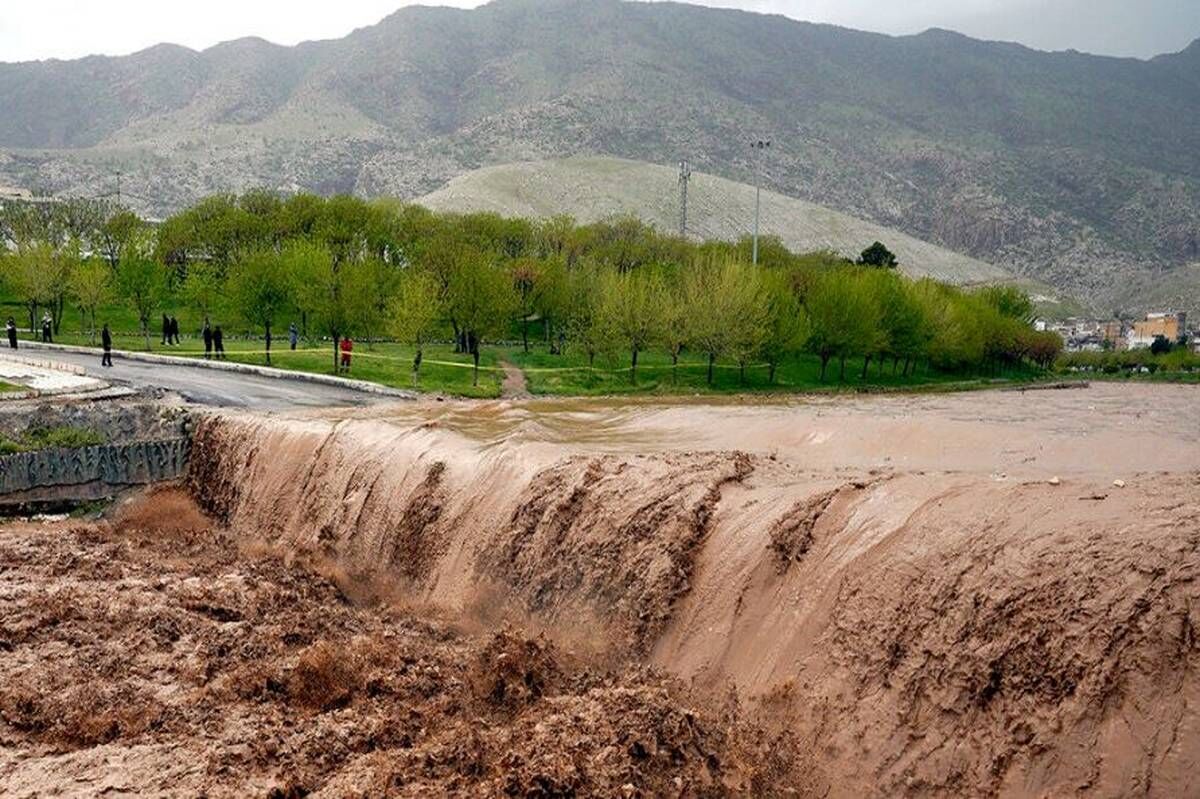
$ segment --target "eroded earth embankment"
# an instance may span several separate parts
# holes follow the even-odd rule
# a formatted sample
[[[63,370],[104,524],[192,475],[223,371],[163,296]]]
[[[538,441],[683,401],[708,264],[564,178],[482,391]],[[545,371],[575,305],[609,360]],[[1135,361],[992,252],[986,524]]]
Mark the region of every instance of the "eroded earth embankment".
[[[443,608],[516,614],[582,646],[620,658],[646,661],[714,690],[731,681],[744,695],[786,705],[805,747],[811,792],[832,794],[1187,795],[1200,791],[1195,773],[1200,751],[1200,649],[1200,477],[1195,470],[1198,425],[1183,412],[1193,396],[1187,388],[1086,390],[863,400],[800,406],[476,406],[354,421],[213,417],[200,425],[194,447],[192,486],[203,508],[282,551],[335,562],[357,581]]]
[[[209,416],[197,425],[188,488],[225,543],[190,547],[218,564],[190,577],[167,554],[178,535],[148,535],[172,569],[165,590],[179,635],[170,646],[188,652],[213,718],[172,738],[183,752],[201,727],[217,740],[201,747],[203,786],[289,785],[336,795],[436,791],[713,794],[1057,796],[1186,796],[1200,793],[1200,479],[1193,389],[1102,385],[1084,390],[818,401],[790,405],[569,402],[433,404],[375,411],[372,418]],[[0,696],[0,720],[26,719],[21,746],[54,746],[52,697],[37,689]],[[63,601],[41,614],[29,609],[8,639],[62,646],[51,630],[83,628]],[[1,550],[9,569],[68,579],[79,555],[28,553],[18,536]],[[162,523],[119,521],[98,535],[117,552]],[[151,692],[164,708],[178,705],[178,674]],[[103,738],[113,758],[137,758],[137,745],[118,736]],[[326,574],[339,589],[301,587],[294,569]],[[0,775],[59,768],[62,762],[20,759]],[[143,586],[146,571],[121,565],[118,585]],[[303,731],[289,722],[288,707],[310,708]],[[352,611],[319,592],[329,590],[370,610]],[[495,635],[508,622],[524,636]]]

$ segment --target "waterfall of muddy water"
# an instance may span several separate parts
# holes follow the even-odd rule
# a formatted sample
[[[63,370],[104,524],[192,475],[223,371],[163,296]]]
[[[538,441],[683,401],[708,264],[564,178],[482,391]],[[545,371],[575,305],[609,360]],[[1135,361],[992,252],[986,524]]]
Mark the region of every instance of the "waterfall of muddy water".
[[[358,578],[440,606],[472,610],[500,604],[568,637],[591,636],[596,649],[653,663],[717,690],[731,681],[746,697],[788,703],[829,795],[1198,795],[1200,791],[1200,427],[1194,387],[1101,385],[1079,390],[811,400],[786,404],[591,400],[425,404],[301,417],[211,416],[198,426],[189,481],[201,503],[243,536],[261,538],[284,551],[330,559]]]

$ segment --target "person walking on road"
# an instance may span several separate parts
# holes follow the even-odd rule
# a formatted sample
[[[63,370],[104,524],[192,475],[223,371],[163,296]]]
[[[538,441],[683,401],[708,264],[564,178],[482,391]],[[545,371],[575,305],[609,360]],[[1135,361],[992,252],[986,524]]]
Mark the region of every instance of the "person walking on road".
[[[299,332],[295,323],[294,322],[289,325],[289,341],[291,351],[296,351],[299,337]]]
[[[18,344],[17,329],[14,318],[10,316],[7,321],[6,328],[7,338],[9,347],[14,350],[18,349]]]
[[[340,370],[346,373],[350,372],[353,348],[353,341],[347,336],[342,339],[340,346],[341,355]]]
[[[112,336],[108,324],[105,323],[102,330],[102,349],[103,347],[102,364],[103,367],[112,367],[111,351],[112,347]]]
[[[213,331],[212,336],[213,345],[215,352],[215,357],[221,360],[225,360],[226,358],[223,342],[223,334],[222,329],[218,324]]]
[[[205,360],[210,359],[213,345],[213,332],[208,318],[206,316],[202,331],[202,336],[204,344]]]
[[[52,331],[53,321],[48,311],[43,315],[42,322],[42,341],[45,343],[52,343]]]

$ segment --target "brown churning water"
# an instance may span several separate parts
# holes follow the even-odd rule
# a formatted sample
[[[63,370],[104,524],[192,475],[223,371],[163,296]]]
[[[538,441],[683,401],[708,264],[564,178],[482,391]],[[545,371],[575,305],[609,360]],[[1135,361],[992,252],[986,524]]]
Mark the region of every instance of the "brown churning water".
[[[1162,796],[1194,793],[1200,746],[1200,657],[1194,632],[1200,624],[1200,426],[1193,412],[1195,389],[1164,386],[1096,386],[1083,390],[806,400],[787,404],[595,400],[412,404],[350,416],[210,416],[197,427],[189,484],[199,501],[240,535],[290,553],[328,558],[364,581],[383,581],[399,594],[453,611],[497,603],[627,660],[651,662],[713,689],[731,683],[748,696],[786,697],[814,750],[834,796],[905,793],[914,785],[970,794],[1061,795],[1086,784],[1103,796],[1138,792],[1150,778]]]

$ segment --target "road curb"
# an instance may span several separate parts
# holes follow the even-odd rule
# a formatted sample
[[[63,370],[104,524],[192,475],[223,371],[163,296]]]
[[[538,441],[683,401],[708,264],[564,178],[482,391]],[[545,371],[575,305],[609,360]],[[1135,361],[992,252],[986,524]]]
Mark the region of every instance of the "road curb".
[[[54,370],[66,372],[79,376],[87,376],[86,369],[77,365],[44,359],[34,358],[19,354],[19,349],[15,354],[12,350],[0,351],[0,358],[25,365],[43,369]]]
[[[332,386],[378,395],[412,400],[418,398],[414,392],[389,387],[367,381],[317,374],[225,361],[216,361],[113,349],[112,356],[119,359],[176,366],[251,374],[265,377]],[[22,342],[23,347],[29,349],[90,355],[99,358],[101,351],[95,348],[70,345],[51,344],[40,342]]]
[[[0,401],[12,401],[45,398],[69,395],[81,395],[109,389],[111,384],[103,380],[89,375],[85,369],[77,365],[30,357],[8,350],[0,352],[0,360],[49,371],[63,372],[87,379],[94,385],[89,387],[71,386],[64,386],[56,388],[33,388],[25,385],[25,391],[0,393]]]

